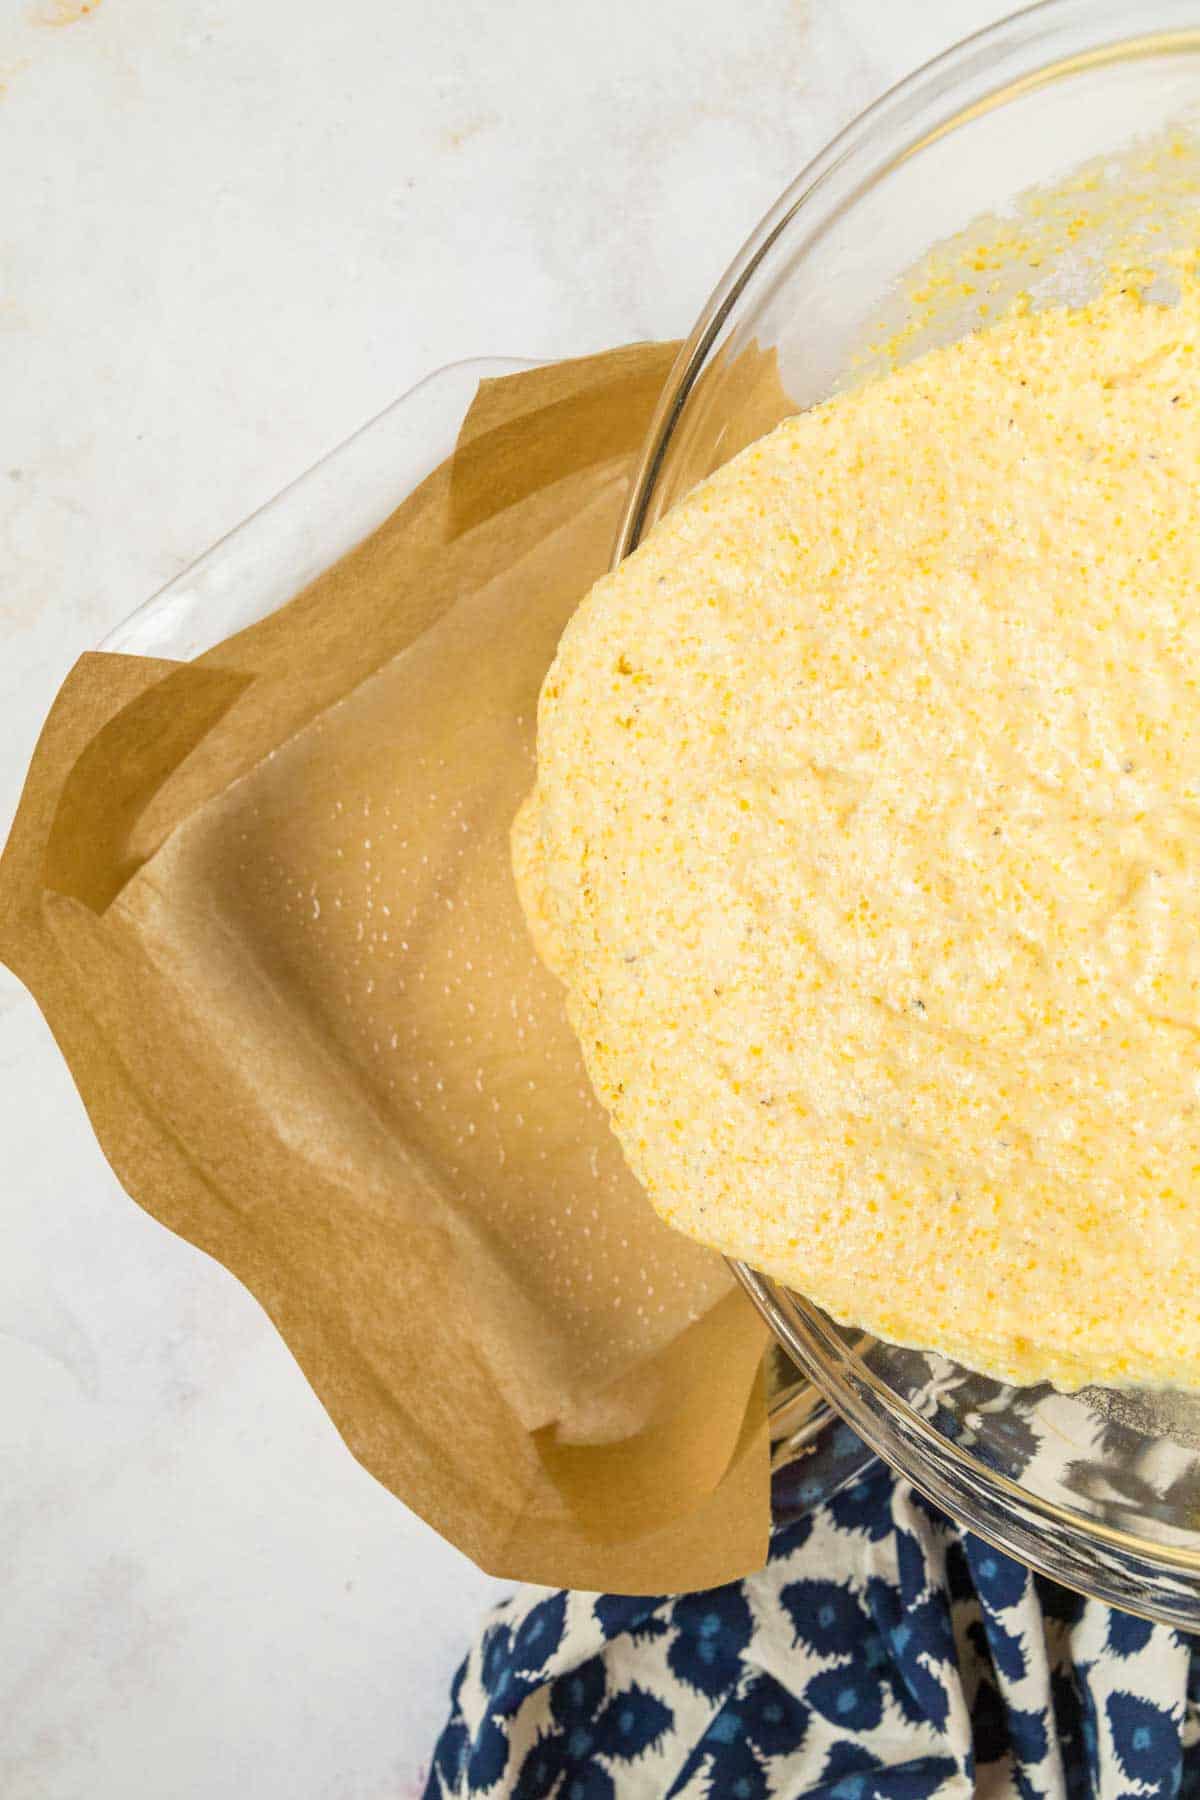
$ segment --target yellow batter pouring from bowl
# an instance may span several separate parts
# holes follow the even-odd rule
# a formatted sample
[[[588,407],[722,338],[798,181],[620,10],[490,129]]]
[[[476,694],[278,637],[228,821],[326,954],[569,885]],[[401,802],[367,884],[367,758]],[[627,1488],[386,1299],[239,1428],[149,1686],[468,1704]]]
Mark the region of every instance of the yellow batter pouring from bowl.
[[[542,952],[562,979],[591,1075],[629,1162],[670,1224],[789,1283],[844,1321],[1016,1382],[1200,1384],[1200,293],[1188,280],[1176,305],[1117,291],[1084,308],[1018,315],[785,423],[696,489],[616,572],[599,581],[567,629],[541,695],[537,786],[513,834],[518,881]]]

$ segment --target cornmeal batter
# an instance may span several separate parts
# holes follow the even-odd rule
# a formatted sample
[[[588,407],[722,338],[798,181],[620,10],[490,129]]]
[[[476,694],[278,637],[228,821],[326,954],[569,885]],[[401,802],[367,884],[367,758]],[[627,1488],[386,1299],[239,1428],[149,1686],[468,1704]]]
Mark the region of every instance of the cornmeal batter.
[[[1200,1385],[1200,296],[1188,283],[1171,307],[1116,292],[1085,308],[1017,316],[787,422],[697,488],[583,604],[565,634],[540,700],[538,786],[514,833],[518,880],[543,954],[562,978],[592,1078],[630,1162],[662,1216],[681,1230],[780,1278],[846,1321],[898,1342],[937,1349],[1006,1380]]]

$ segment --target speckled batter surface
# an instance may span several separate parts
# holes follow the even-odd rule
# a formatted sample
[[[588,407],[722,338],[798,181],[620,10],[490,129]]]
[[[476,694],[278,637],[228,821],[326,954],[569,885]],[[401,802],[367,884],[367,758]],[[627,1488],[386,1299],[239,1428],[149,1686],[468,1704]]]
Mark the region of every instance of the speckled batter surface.
[[[1085,308],[1020,315],[785,423],[698,488],[583,604],[567,630],[541,695],[538,785],[514,832],[518,881],[543,954],[563,980],[590,1073],[626,1155],[660,1213],[677,1228],[784,1280],[844,1321],[1017,1381],[1200,1384],[1200,296],[1188,283],[1174,306],[1115,292]]]

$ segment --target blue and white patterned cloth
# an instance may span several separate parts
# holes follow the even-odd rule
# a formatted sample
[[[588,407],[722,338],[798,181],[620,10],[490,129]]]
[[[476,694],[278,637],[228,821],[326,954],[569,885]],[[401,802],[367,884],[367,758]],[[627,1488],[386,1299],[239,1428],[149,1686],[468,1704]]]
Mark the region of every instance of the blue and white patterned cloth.
[[[960,1796],[1200,1796],[1200,1667],[1189,1639],[1070,1593],[962,1532],[879,1465],[842,1494],[776,1532],[768,1568],[745,1581],[684,1597],[645,1599],[527,1589],[495,1610],[453,1684],[451,1717],[440,1739],[424,1800],[509,1796],[514,1800],[911,1800]]]

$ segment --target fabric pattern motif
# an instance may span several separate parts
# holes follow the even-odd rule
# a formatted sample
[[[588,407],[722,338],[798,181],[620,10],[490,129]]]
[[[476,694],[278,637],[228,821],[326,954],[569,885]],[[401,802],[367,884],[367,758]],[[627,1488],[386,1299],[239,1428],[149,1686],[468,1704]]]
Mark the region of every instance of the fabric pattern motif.
[[[453,1684],[451,1717],[438,1744],[425,1800],[510,1796],[518,1800],[923,1800],[1014,1795],[1021,1800],[1200,1795],[1200,1685],[1189,1639],[1061,1589],[958,1529],[903,1482],[879,1466],[844,1493],[776,1533],[767,1569],[739,1584],[664,1600],[527,1589],[496,1609]]]

